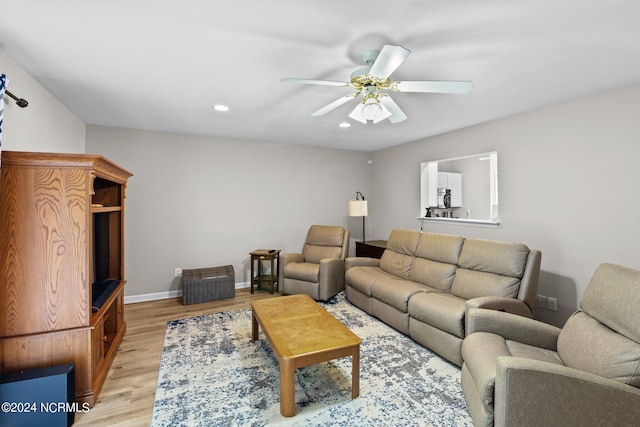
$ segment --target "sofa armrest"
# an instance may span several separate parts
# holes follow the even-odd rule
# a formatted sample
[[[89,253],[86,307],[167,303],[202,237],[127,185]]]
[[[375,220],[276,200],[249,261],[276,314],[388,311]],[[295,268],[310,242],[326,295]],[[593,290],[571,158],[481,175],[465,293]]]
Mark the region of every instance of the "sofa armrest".
[[[475,332],[487,332],[496,334],[501,336],[507,340],[511,340],[538,347],[550,350],[557,351],[557,340],[560,333],[561,329],[551,325],[532,319],[510,313],[480,308],[469,308],[466,314],[466,323],[465,336]]]
[[[378,267],[381,259],[376,258],[364,257],[350,257],[345,259],[345,271],[352,267],[359,266],[371,266]]]
[[[326,301],[344,289],[344,281],[345,277],[344,273],[345,263],[344,259],[338,258],[325,258],[320,261],[319,274],[319,297],[321,301]]]
[[[567,425],[593,426],[616,425],[637,425],[640,415],[640,389],[616,381],[564,366],[530,359],[514,357],[497,357],[494,409],[496,426]]]
[[[284,254],[280,254],[278,261],[279,279],[279,284],[282,288],[284,281],[284,271],[287,263],[294,262],[304,262],[304,257],[302,253],[286,253]]]
[[[532,314],[527,304],[517,299],[505,297],[486,296],[484,297],[479,297],[467,300],[466,303],[466,312],[470,308],[483,308],[501,311],[531,318]]]
[[[279,262],[283,265],[287,263],[288,262],[304,262],[304,255],[300,253],[284,253],[286,254],[281,254],[279,257]]]

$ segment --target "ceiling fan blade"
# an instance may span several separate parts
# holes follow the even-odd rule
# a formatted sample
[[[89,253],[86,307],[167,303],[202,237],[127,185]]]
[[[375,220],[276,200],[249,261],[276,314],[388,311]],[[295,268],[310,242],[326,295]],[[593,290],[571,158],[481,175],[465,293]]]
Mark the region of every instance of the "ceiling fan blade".
[[[380,52],[377,58],[370,69],[369,74],[374,77],[382,79],[386,79],[404,62],[411,52],[411,51],[401,46],[385,45]]]
[[[380,103],[390,112],[389,121],[393,123],[398,123],[403,121],[407,119],[406,115],[394,101],[388,96],[384,96],[380,98]]]
[[[350,101],[355,98],[359,94],[354,93],[352,94],[346,95],[312,113],[311,116],[321,116],[346,103]]]
[[[348,82],[333,81],[329,80],[317,80],[313,79],[295,78],[290,78],[289,77],[280,79],[280,82],[296,83],[301,84],[328,85],[326,86],[349,86]]]
[[[402,92],[420,92],[439,93],[462,94],[470,92],[473,86],[471,81],[398,81],[392,83],[391,88],[392,90],[396,90]]]

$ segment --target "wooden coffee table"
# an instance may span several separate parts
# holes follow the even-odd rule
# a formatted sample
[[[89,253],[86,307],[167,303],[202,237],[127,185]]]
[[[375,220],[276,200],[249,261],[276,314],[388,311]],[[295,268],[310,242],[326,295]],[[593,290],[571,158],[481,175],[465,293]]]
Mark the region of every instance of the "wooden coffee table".
[[[286,296],[264,299],[251,302],[252,312],[252,342],[258,339],[260,325],[280,364],[280,411],[283,416],[290,417],[295,415],[295,369],[347,356],[352,356],[352,398],[359,397],[359,379],[360,363],[359,356],[361,340],[351,331],[307,295],[290,295]]]

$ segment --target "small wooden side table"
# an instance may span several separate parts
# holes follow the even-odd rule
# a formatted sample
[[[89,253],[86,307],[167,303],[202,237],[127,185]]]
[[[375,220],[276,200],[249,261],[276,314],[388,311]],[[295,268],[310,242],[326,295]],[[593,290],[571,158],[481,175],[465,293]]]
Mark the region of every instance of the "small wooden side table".
[[[254,293],[254,286],[258,289],[268,287],[272,295],[277,290],[279,278],[279,256],[280,250],[270,249],[259,249],[250,252],[251,260],[251,293]],[[270,261],[270,268],[267,274],[263,267],[263,261]]]

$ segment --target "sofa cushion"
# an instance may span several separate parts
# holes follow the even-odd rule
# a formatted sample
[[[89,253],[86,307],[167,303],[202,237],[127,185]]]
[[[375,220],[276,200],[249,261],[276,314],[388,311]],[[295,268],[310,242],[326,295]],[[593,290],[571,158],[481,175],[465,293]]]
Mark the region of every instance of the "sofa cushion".
[[[640,344],[612,330],[582,311],[578,311],[569,318],[562,329],[558,338],[558,353],[565,365],[628,384],[640,388]]]
[[[515,341],[506,340],[506,345],[512,356],[541,361],[559,365],[563,365],[563,363],[557,353],[557,352],[540,347],[533,346]]]
[[[371,287],[371,295],[378,300],[386,304],[391,306],[404,313],[408,313],[408,303],[410,298],[415,294],[427,289],[425,286],[409,280],[384,278],[380,278],[373,283]]]
[[[458,268],[450,290],[451,294],[455,295],[461,298],[469,299],[486,296],[493,296],[515,298],[518,294],[520,282],[519,278],[504,276],[492,273],[471,270],[464,268]]]
[[[640,305],[640,271],[617,265],[603,263],[596,269],[580,303],[581,309],[604,325],[634,341],[640,343],[640,317],[637,312]]]
[[[415,252],[420,236],[420,232],[413,230],[407,230],[393,229],[387,242],[386,248],[380,260],[380,268],[387,272],[404,279],[408,278],[410,269],[415,256]]]
[[[459,259],[458,265],[463,268],[517,278],[522,278],[525,268],[529,252],[529,248],[526,245],[518,243],[509,243],[477,239],[465,239]]]
[[[310,282],[317,283],[319,279],[319,272],[320,264],[306,262],[298,263],[292,262],[294,263],[287,263],[285,267],[285,277],[293,279],[296,279]]]
[[[448,292],[450,289],[454,279],[456,270],[456,265],[433,261],[429,259],[420,258],[416,257],[413,262],[409,275],[409,279],[443,291]]]
[[[415,255],[417,245],[421,236],[421,232],[414,230],[394,229],[390,234],[385,248],[398,253],[413,256]]]
[[[341,247],[322,246],[305,244],[304,250],[303,251],[305,259],[307,262],[319,264],[322,259],[331,258],[340,258],[342,250]]]
[[[306,262],[317,263],[326,258],[340,258],[342,254],[342,247],[344,240],[345,228],[338,226],[333,226],[313,225],[309,229],[303,251],[304,257]]]
[[[315,225],[312,225],[309,229],[305,243],[312,245],[327,246],[335,246],[339,247],[343,246],[345,230],[342,226]]]
[[[380,268],[385,271],[401,279],[408,279],[409,273],[414,260],[413,256],[402,254],[386,249],[383,254],[380,260]]]
[[[397,279],[397,277],[385,272],[378,267],[368,266],[357,266],[348,269],[345,274],[345,282],[367,296],[371,297],[371,287],[375,281],[382,278],[393,279]]]
[[[464,338],[464,324],[465,304],[464,300],[448,293],[440,292],[436,292],[428,293],[424,292],[419,294],[414,295],[409,302],[409,313],[411,317],[460,338]]]
[[[436,233],[424,232],[421,236],[414,254],[418,257],[453,265],[457,265],[465,238],[461,236]]]

